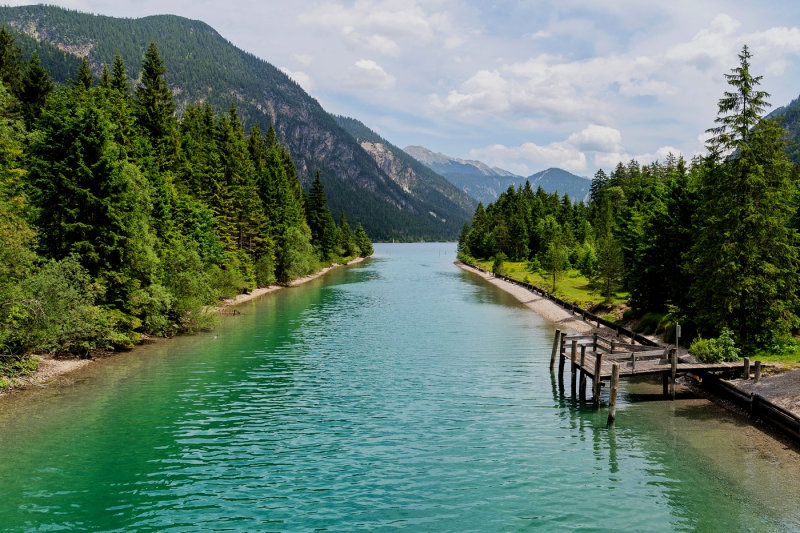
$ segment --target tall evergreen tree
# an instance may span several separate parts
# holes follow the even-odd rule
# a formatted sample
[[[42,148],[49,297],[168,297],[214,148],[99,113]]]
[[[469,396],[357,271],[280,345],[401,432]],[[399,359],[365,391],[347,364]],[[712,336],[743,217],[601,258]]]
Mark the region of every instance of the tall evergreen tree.
[[[31,127],[36,119],[40,116],[41,111],[45,104],[47,98],[53,90],[53,84],[48,73],[44,68],[41,63],[38,53],[34,51],[26,68],[22,81],[20,96],[23,115],[28,126]]]
[[[72,84],[74,87],[81,88],[88,91],[92,86],[94,82],[94,78],[90,66],[86,57],[83,57]]]
[[[166,69],[163,60],[155,43],[151,42],[143,59],[140,84],[136,87],[134,100],[135,112],[139,126],[143,129],[156,152],[158,169],[165,170],[171,164],[176,152],[175,119],[173,115],[175,108],[175,104],[172,93],[164,77]],[[121,75],[118,76],[115,66],[115,84],[121,82]]]
[[[23,61],[21,48],[17,45],[14,37],[3,24],[0,28],[0,80],[9,90],[13,95],[18,96],[21,89]]]
[[[791,166],[784,151],[783,131],[773,122],[760,120],[760,115],[767,106],[767,93],[758,89],[761,77],[750,74],[750,51],[745,45],[739,56],[740,64],[726,77],[731,88],[719,102],[718,126],[710,130],[709,155],[699,181],[700,207],[697,214],[697,239],[692,251],[690,268],[695,277],[691,290],[698,329],[704,333],[716,333],[724,327],[732,329],[744,345],[766,343],[772,336],[786,334],[797,325],[797,233],[787,226],[795,209],[792,205]]]

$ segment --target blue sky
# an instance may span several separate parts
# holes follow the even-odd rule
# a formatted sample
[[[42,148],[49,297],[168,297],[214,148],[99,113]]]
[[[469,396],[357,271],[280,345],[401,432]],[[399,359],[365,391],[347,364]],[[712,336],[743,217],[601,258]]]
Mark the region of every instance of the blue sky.
[[[236,45],[283,69],[331,112],[356,117],[398,146],[417,144],[461,158],[476,159],[525,175],[556,165],[586,177],[634,157],[644,164],[672,152],[689,157],[703,151],[704,131],[713,125],[717,102],[726,88],[724,74],[737,64],[737,54],[746,42],[753,52],[752,72],[765,75],[762,84],[774,106],[785,105],[800,94],[800,2],[694,1],[667,2],[567,0],[555,1],[375,0],[212,1],[204,0],[49,0],[56,5],[105,15],[134,17],[170,13],[205,21]]]

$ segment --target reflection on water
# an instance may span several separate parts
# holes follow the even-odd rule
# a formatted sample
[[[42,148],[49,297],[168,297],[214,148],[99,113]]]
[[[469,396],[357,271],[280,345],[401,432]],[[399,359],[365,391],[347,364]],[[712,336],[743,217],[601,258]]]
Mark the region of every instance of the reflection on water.
[[[0,406],[0,515],[6,530],[259,530],[294,531],[331,530],[513,531],[578,529],[620,531],[780,531],[800,529],[798,454],[703,399],[643,401],[660,390],[660,383],[635,382],[622,385],[616,426],[606,428],[606,411],[572,401],[548,369],[553,328],[508,295],[452,265],[454,245],[377,245],[375,259],[355,267],[333,271],[323,279],[242,305],[242,315],[228,318],[212,333],[152,344],[126,355],[97,362],[70,387],[33,391]]]

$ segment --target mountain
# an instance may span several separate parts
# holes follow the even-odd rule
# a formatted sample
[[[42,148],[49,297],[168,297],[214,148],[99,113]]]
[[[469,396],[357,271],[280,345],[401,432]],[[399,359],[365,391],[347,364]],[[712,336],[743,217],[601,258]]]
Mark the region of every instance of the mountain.
[[[410,195],[429,207],[432,214],[445,221],[452,220],[462,224],[472,215],[478,203],[466,193],[435,172],[380,136],[356,119],[335,115],[336,123],[355,138],[364,151],[370,154],[384,173]]]
[[[439,153],[435,153],[423,146],[408,146],[404,150],[413,157],[441,175],[475,199],[486,204],[493,202],[511,185],[517,187],[529,180],[533,188],[540,186],[547,192],[567,193],[573,200],[586,200],[590,191],[591,180],[573,174],[558,168],[553,168],[541,171],[526,178],[496,167],[491,167],[480,161],[458,159]]]
[[[788,135],[786,151],[793,163],[800,164],[800,96],[787,105],[778,108],[768,114],[766,118],[782,118],[781,125],[786,130]]]
[[[581,201],[588,202],[591,185],[591,179],[579,176],[559,168],[550,168],[534,174],[527,178],[533,188],[541,187],[548,192],[557,192],[561,194],[568,194],[571,199]]]
[[[159,15],[134,20],[87,14],[50,6],[24,6],[20,7],[0,7],[0,22],[21,34],[18,40],[27,58],[34,47],[56,81],[66,81],[77,69],[80,57],[86,57],[97,76],[104,64],[111,65],[116,53],[120,53],[133,80],[138,78],[143,55],[151,40],[158,45],[166,67],[166,75],[180,112],[190,102],[207,101],[220,111],[234,105],[247,128],[256,122],[265,131],[272,124],[294,159],[302,182],[308,186],[315,170],[320,170],[333,216],[344,210],[351,224],[362,223],[374,240],[426,240],[455,239],[462,226],[455,211],[445,220],[432,207],[440,203],[440,198],[426,199],[422,187],[413,195],[390,178],[348,132],[296,83],[271,64],[235,47],[205,23],[171,15]]]

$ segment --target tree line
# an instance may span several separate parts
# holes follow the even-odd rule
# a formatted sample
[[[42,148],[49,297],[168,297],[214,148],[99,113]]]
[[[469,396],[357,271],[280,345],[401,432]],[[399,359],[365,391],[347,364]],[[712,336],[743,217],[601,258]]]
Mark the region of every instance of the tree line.
[[[682,323],[688,336],[732,336],[738,344],[751,349],[785,341],[800,325],[798,254],[800,215],[798,208],[798,168],[791,163],[786,151],[787,139],[778,119],[763,119],[769,94],[759,89],[762,77],[750,73],[751,52],[745,45],[739,55],[739,65],[726,75],[729,88],[719,101],[716,125],[708,130],[707,153],[688,162],[671,154],[664,162],[618,164],[610,175],[599,169],[593,179],[588,205],[530,189],[529,185],[506,191],[495,203],[477,208],[470,224],[463,229],[458,250],[467,256],[528,261],[532,269],[544,269],[556,281],[558,275],[570,267],[581,271],[608,298],[614,289],[628,290],[635,317],[650,312],[663,313]]]
[[[120,54],[96,79],[85,59],[68,84],[55,85],[35,52],[26,62],[10,33],[0,28],[0,308],[0,353],[11,354],[78,352],[130,346],[146,335],[169,335],[206,328],[214,319],[207,309],[221,298],[310,274],[325,264],[372,253],[372,244],[360,223],[352,230],[343,214],[336,225],[318,172],[308,194],[301,188],[294,162],[271,126],[266,133],[255,125],[246,133],[234,106],[221,113],[202,101],[188,106],[179,118],[158,48],[152,42],[144,55],[139,82],[132,83]]]

